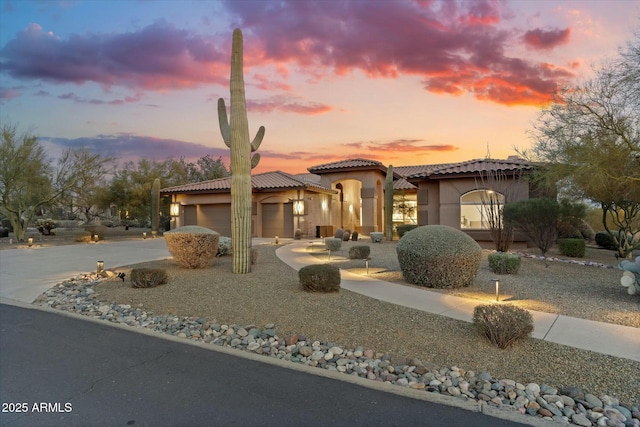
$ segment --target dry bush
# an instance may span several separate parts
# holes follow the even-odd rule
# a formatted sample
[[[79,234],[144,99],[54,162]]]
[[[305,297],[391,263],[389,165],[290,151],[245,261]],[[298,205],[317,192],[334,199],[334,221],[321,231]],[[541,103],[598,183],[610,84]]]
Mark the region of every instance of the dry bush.
[[[212,264],[216,257],[220,234],[207,228],[198,226],[184,226],[164,233],[165,240],[169,251],[176,263],[187,268],[204,268],[208,267]]]
[[[485,305],[479,305],[474,308],[473,319],[473,323],[477,330],[491,342],[500,348],[504,349],[512,345],[515,340],[528,336],[534,329],[533,320],[531,314],[526,310],[516,306],[508,304],[489,304]]]
[[[298,273],[299,279],[303,290],[310,292],[322,292],[326,293],[333,292],[338,292],[340,288],[340,271],[338,267],[328,264],[318,264],[316,265],[309,265],[301,268]]]
[[[168,277],[166,269],[154,268],[136,268],[131,270],[131,284],[133,288],[150,288],[158,286],[167,282]]]

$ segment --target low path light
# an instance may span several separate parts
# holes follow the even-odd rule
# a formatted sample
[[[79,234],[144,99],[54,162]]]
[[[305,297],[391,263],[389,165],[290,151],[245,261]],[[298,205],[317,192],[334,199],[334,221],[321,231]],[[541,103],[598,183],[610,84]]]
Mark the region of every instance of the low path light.
[[[499,301],[499,279],[492,279],[495,283],[496,301]]]

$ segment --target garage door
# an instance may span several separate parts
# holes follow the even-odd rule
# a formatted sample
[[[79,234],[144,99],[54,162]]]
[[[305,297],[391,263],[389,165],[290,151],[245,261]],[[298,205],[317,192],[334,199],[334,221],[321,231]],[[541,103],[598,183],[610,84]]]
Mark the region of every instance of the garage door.
[[[286,237],[293,237],[294,232],[293,227],[293,212],[292,203],[288,203],[284,204],[262,204],[262,237],[268,237],[270,238],[275,236]]]
[[[217,232],[222,236],[231,237],[231,208],[230,204],[213,204],[211,205],[200,205],[198,215],[198,225],[209,228]]]

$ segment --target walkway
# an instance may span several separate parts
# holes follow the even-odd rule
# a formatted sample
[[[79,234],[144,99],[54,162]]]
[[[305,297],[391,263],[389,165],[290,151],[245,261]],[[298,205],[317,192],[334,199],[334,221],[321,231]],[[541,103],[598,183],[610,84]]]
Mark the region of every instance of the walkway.
[[[534,320],[534,328],[533,337],[551,342],[623,358],[640,361],[640,329],[636,328],[529,310]],[[479,301],[391,283],[341,270],[341,288],[373,298],[403,306],[460,320],[471,322],[474,307],[480,303]],[[282,246],[275,253],[284,262],[296,270],[310,264],[323,264],[322,260],[310,254],[307,249],[309,245],[307,241]]]
[[[110,269],[120,266],[170,257],[163,239],[159,238],[72,245],[44,248],[40,247],[0,251],[0,297],[30,303],[42,293],[56,284],[84,272],[94,271],[98,260],[104,261],[105,268]],[[535,325],[533,337],[560,344],[633,360],[640,361],[640,329],[540,312],[531,311]],[[364,276],[342,271],[341,288],[377,299],[432,313],[471,322],[473,309],[478,301],[390,283]],[[279,248],[276,252],[281,260],[296,270],[306,265],[323,262],[307,252],[308,241],[293,242]],[[269,239],[255,239],[254,244],[265,243]]]

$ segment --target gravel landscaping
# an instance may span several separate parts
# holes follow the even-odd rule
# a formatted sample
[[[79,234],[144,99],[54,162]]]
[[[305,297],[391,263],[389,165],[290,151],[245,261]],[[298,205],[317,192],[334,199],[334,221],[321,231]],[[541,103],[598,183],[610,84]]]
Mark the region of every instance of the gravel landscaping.
[[[597,425],[598,420],[620,419],[618,412],[631,423],[640,399],[640,363],[529,338],[518,342],[508,350],[499,350],[477,334],[471,324],[378,301],[345,290],[332,294],[310,294],[301,290],[296,272],[279,260],[275,254],[276,245],[258,246],[259,258],[251,273],[244,275],[231,274],[231,257],[218,257],[212,269],[192,270],[177,267],[170,259],[138,265],[166,268],[169,275],[168,283],[157,288],[132,289],[128,279],[88,280],[64,283],[44,294],[38,303],[135,326],[151,328],[176,335],[268,354],[273,356],[405,386],[489,402],[493,405],[509,405],[521,412],[571,421],[580,425]],[[640,306],[638,296],[630,297],[619,283],[621,272],[615,269],[553,262],[547,268],[541,260],[525,258],[519,275],[500,276],[502,294],[521,307],[640,327]],[[393,243],[371,244],[370,275],[406,286],[392,264],[395,253]],[[475,286],[462,290],[441,291],[480,299],[495,297],[491,273],[484,259]],[[365,273],[363,260],[345,260],[351,242],[344,242],[341,252],[332,255],[332,263],[354,272]],[[573,406],[561,398],[560,393],[572,398]],[[116,270],[128,273],[131,267]],[[310,245],[310,253],[320,249]],[[317,252],[318,257],[327,257],[326,253]],[[618,401],[626,404],[618,409]]]

